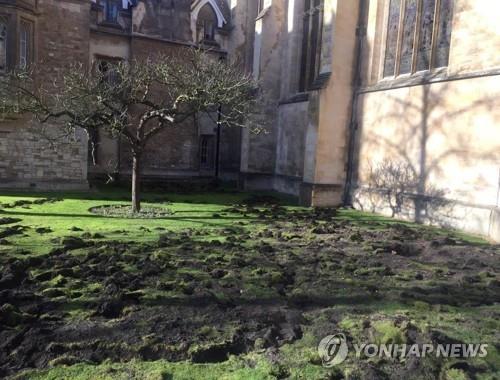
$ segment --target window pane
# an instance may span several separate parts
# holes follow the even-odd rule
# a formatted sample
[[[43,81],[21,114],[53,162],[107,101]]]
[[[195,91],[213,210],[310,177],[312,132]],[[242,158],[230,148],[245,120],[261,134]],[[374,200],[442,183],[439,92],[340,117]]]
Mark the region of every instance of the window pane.
[[[417,13],[417,0],[406,0],[406,6],[405,15],[404,19],[402,44],[401,53],[400,70],[400,74],[405,74],[410,73],[412,68],[413,54],[414,41],[415,37],[415,32]]]
[[[436,67],[443,67],[448,66],[449,60],[449,54],[451,38],[451,33],[453,14],[454,0],[441,0],[440,13],[437,36],[436,55],[436,61],[435,63]]]
[[[200,163],[202,169],[214,169],[214,161],[215,155],[214,148],[215,138],[211,135],[202,135],[200,143]]]
[[[112,22],[116,22],[118,18],[118,6],[119,6],[117,2],[113,0],[109,0],[105,2],[106,21]]]
[[[25,26],[21,26],[20,39],[20,49],[19,53],[20,55],[20,59],[19,63],[21,68],[26,68],[28,59],[28,32]]]
[[[299,92],[303,92],[306,90],[307,76],[307,69],[309,38],[310,20],[310,16],[309,12],[311,4],[310,5],[310,0],[305,0],[305,5],[303,19],[302,45],[301,52],[301,66],[299,82]]]
[[[319,48],[318,44],[320,35],[320,29],[322,24],[320,17],[321,15],[319,0],[315,0],[314,3],[314,7],[312,10],[312,18],[311,27],[308,38],[310,47],[309,48],[310,57],[309,60],[309,71],[308,78],[309,82],[308,85],[312,84],[316,78],[318,74],[318,60]]]
[[[7,50],[6,52],[7,46],[7,29],[6,24],[0,22],[0,72],[2,72],[6,71],[7,62]]]
[[[213,41],[215,39],[215,35],[217,23],[217,16],[214,9],[211,4],[207,3],[200,10],[198,14],[197,23],[197,34],[198,42],[201,42],[205,40],[209,40]]]
[[[429,70],[431,65],[430,65],[432,46],[433,24],[434,26],[436,0],[423,0],[423,9],[420,28],[420,37],[418,50],[417,63],[417,71]]]
[[[395,64],[397,48],[400,14],[401,0],[391,0],[390,5],[389,18],[388,23],[387,42],[385,59],[384,70],[384,77],[394,76],[395,72]]]
[[[24,69],[32,62],[32,34],[33,30],[32,23],[28,21],[23,20],[20,25],[19,36],[19,66]]]

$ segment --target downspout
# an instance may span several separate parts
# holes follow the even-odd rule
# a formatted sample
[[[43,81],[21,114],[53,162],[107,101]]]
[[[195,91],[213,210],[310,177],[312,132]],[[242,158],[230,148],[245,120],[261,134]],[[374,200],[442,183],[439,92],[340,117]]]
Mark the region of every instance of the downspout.
[[[223,106],[219,105],[218,110],[218,115],[216,131],[216,142],[215,163],[215,181],[217,186],[219,185],[220,175],[220,155],[221,133],[221,129],[222,111],[222,107]]]
[[[352,206],[353,201],[352,198],[353,182],[355,166],[355,156],[356,142],[358,127],[358,117],[357,112],[359,95],[358,91],[361,84],[361,76],[362,54],[363,42],[366,36],[365,16],[368,9],[369,1],[365,0],[359,0],[359,8],[358,21],[356,31],[356,38],[354,70],[352,83],[353,91],[351,103],[351,116],[348,129],[349,131],[348,152],[346,174],[346,179],[343,198],[343,202],[344,206]]]

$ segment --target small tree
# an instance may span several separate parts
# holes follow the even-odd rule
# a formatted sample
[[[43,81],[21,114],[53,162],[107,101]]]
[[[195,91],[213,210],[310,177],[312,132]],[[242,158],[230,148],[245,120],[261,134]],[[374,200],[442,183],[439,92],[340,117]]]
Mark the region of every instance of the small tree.
[[[412,165],[404,161],[392,160],[387,159],[378,164],[376,168],[371,168],[369,179],[369,186],[371,191],[377,193],[391,209],[392,217],[405,214],[409,214],[409,210],[413,209],[415,222],[421,223],[427,220],[443,224],[443,221],[438,219],[433,220],[433,215],[440,213],[444,215],[445,211],[444,207],[451,205],[445,198],[446,193],[443,189],[439,189],[429,185],[426,185],[422,192],[420,188],[421,179]]]
[[[14,73],[4,79],[0,91],[0,117],[20,113],[32,113],[34,122],[45,136],[54,135],[55,129],[62,131],[56,138],[73,136],[78,128],[85,130],[88,136],[93,136],[97,131],[102,131],[114,137],[122,136],[129,144],[132,155],[132,212],[140,212],[140,191],[142,158],[149,141],[166,129],[179,126],[200,113],[217,114],[216,122],[221,126],[254,127],[250,116],[259,108],[257,86],[250,76],[244,74],[234,65],[224,62],[212,53],[194,49],[188,49],[173,57],[161,56],[142,62],[120,62],[104,70],[98,67],[89,68],[82,64],[76,64],[63,71],[52,83],[43,83],[43,77],[34,70]]]

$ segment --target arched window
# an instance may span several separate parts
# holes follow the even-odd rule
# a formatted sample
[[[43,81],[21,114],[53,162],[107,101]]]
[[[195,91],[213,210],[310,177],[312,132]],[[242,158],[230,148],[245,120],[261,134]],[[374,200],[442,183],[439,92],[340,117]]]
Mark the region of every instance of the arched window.
[[[299,92],[304,92],[311,88],[318,76],[319,72],[321,52],[321,44],[323,24],[323,0],[305,0],[303,19],[303,30],[301,68],[299,86]]]
[[[453,16],[454,0],[390,0],[384,69],[384,77],[390,77],[448,66],[451,37],[451,29]]]
[[[200,10],[198,14],[197,23],[197,29],[198,41],[215,41],[215,33],[218,22],[217,16],[211,4],[207,3]]]
[[[0,73],[4,73],[7,69],[7,25],[6,21],[0,18]]]

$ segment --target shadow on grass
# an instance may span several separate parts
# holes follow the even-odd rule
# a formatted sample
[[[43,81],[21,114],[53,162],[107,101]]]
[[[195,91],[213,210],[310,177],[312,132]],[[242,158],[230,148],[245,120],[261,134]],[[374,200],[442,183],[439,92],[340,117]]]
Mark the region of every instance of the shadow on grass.
[[[154,221],[162,220],[165,221],[179,221],[196,222],[200,220],[206,221],[211,220],[252,221],[263,221],[257,217],[239,216],[221,216],[213,217],[214,211],[185,211],[185,213],[193,212],[198,214],[202,213],[206,213],[210,215],[204,216],[167,216],[151,218],[138,218],[116,217],[109,217],[93,214],[75,214],[53,213],[21,212],[23,211],[11,211],[1,210],[0,214],[23,217],[22,216],[56,217],[67,218],[81,218],[106,219],[111,221],[116,220],[123,220]]]
[[[219,190],[221,191],[193,192],[180,193],[170,192],[149,192],[143,194],[142,199],[143,203],[151,203],[172,202],[179,203],[210,204],[228,206],[243,201],[248,198],[254,196],[271,196],[277,199],[281,205],[297,206],[297,200],[293,197],[275,192],[267,191],[247,192],[235,190]],[[1,191],[0,196],[5,196],[24,199],[49,198],[60,198],[63,200],[84,200],[107,201],[130,201],[131,197],[128,189],[116,188],[106,188],[97,190],[84,192],[45,192]]]

